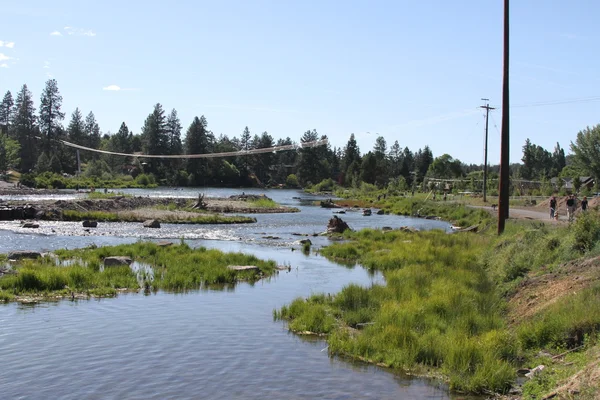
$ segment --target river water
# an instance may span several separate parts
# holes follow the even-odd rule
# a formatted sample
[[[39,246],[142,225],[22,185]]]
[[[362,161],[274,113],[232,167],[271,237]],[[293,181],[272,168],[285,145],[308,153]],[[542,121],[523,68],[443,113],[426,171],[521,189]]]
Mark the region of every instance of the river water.
[[[99,224],[99,229],[85,232],[80,224],[46,222],[34,233],[22,230],[13,222],[0,223],[0,253],[18,249],[46,250],[81,247],[94,243],[102,245],[161,239],[184,240],[192,246],[203,246],[228,251],[240,251],[291,265],[292,269],[251,285],[243,283],[224,290],[205,290],[183,294],[159,292],[155,294],[122,294],[113,299],[66,301],[28,305],[12,304],[0,305],[0,398],[13,399],[310,399],[443,399],[452,397],[445,388],[423,379],[413,379],[388,370],[328,357],[325,341],[299,337],[288,332],[284,323],[272,321],[272,311],[300,296],[306,297],[313,293],[335,293],[349,283],[369,285],[383,281],[381,275],[369,273],[359,266],[351,268],[332,263],[314,253],[307,256],[296,250],[298,235],[323,232],[332,211],[310,205],[317,198],[292,190],[249,190],[245,193],[264,193],[279,203],[300,208],[301,213],[255,215],[258,223],[238,226],[163,225],[161,229],[145,230],[138,224]],[[448,223],[395,216],[363,216],[356,211],[341,216],[352,228],[413,226],[423,229],[451,229]],[[196,197],[199,191],[217,197],[239,194],[239,190],[217,189],[177,190],[157,189],[152,191],[134,190],[125,191],[137,195]],[[325,237],[310,237],[317,248],[328,243]],[[66,199],[75,196],[67,193],[51,196],[55,199]]]

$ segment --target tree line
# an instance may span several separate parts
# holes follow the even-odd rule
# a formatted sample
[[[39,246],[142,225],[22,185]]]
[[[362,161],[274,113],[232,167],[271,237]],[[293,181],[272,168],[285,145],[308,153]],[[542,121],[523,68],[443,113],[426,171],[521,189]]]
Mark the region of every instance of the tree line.
[[[474,190],[480,189],[483,165],[466,164],[448,154],[434,157],[429,145],[412,152],[408,147],[402,148],[397,140],[389,146],[382,136],[377,137],[372,149],[362,155],[353,133],[344,147],[324,146],[301,148],[296,151],[269,152],[232,157],[177,159],[163,159],[119,156],[85,151],[76,152],[73,148],[63,145],[61,140],[96,149],[129,154],[140,153],[155,155],[202,154],[235,152],[298,144],[289,137],[276,139],[267,132],[253,135],[246,126],[239,136],[215,135],[208,127],[207,119],[202,115],[193,119],[185,131],[176,109],[167,112],[160,102],[156,104],[145,120],[140,133],[132,133],[124,122],[115,134],[103,133],[92,111],[86,115],[77,107],[64,127],[65,114],[62,110],[62,100],[56,80],[49,79],[41,94],[38,112],[28,85],[23,85],[14,99],[10,91],[6,92],[0,105],[0,171],[12,168],[22,172],[42,173],[47,171],[72,175],[80,173],[86,176],[107,178],[122,175],[152,174],[158,182],[168,185],[193,186],[311,185],[330,179],[341,186],[356,186],[364,182],[382,187],[390,185],[402,190],[418,187],[428,178],[471,181],[469,187]],[[595,143],[600,143],[600,126],[579,132],[575,143],[571,143],[572,155],[567,156],[558,143],[552,153],[527,140],[523,148],[522,164],[511,165],[512,178],[532,180],[546,180],[561,174],[571,176],[587,174],[596,177],[600,176],[600,154]],[[314,130],[307,130],[300,136],[299,143],[305,143],[328,138]],[[493,186],[499,166],[491,166],[490,181]]]

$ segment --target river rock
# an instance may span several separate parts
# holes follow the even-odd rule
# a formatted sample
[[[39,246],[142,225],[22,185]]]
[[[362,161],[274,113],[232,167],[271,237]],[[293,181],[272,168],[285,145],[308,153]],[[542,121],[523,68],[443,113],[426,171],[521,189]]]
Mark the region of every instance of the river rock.
[[[39,224],[31,222],[26,222],[22,224],[23,229],[24,228],[30,228],[32,229],[39,228]]]
[[[104,259],[104,265],[105,267],[112,266],[119,266],[128,265],[132,264],[133,260],[130,257],[126,256],[109,256]]]
[[[305,244],[312,245],[312,243],[310,239],[303,239],[299,241],[300,244],[305,245]]]
[[[147,228],[161,228],[160,223],[158,220],[154,220],[154,219],[152,220],[148,220],[144,221],[143,226]]]
[[[155,244],[160,247],[168,247],[174,244],[172,243],[174,242],[166,241],[160,241]]]
[[[24,250],[20,250],[18,251],[13,251],[7,254],[8,258],[9,259],[13,260],[28,259],[34,259],[41,258],[42,256],[40,252],[34,251]]]
[[[328,223],[327,230],[328,233],[342,233],[346,230],[350,229],[347,223],[345,222],[340,218],[336,216],[332,216],[334,217],[330,219]]]
[[[82,224],[84,228],[96,228],[98,224],[98,223],[99,222],[95,221],[84,220]]]
[[[375,213],[378,215],[382,215],[384,214],[384,210],[382,209],[379,210]]]

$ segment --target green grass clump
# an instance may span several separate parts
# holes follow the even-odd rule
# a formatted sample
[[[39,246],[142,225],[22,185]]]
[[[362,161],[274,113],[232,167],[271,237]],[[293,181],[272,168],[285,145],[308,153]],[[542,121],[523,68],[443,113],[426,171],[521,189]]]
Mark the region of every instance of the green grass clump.
[[[271,261],[262,261],[253,256],[240,253],[224,253],[217,250],[193,249],[184,244],[161,247],[149,242],[141,242],[136,244],[74,250],[58,250],[56,253],[60,260],[78,260],[69,266],[56,266],[55,260],[46,257],[38,260],[26,260],[17,267],[17,273],[0,277],[0,292],[4,298],[14,299],[14,295],[38,295],[44,297],[67,295],[73,292],[91,295],[114,296],[118,289],[138,290],[143,289],[178,291],[196,290],[202,287],[218,286],[243,281],[253,282],[262,277],[270,275],[275,271],[275,263]],[[153,270],[153,279],[149,276],[136,274],[127,266],[101,268],[104,258],[115,255],[128,256],[139,262],[150,265]],[[226,267],[232,265],[255,265],[259,270],[235,271]]]
[[[504,324],[502,303],[494,284],[488,278],[478,262],[488,238],[467,233],[450,235],[439,231],[416,233],[364,230],[345,235],[353,242],[334,244],[323,249],[321,253],[327,257],[359,262],[369,268],[384,271],[386,285],[374,285],[368,288],[350,285],[331,298],[322,295],[297,300],[278,314],[280,318],[287,319],[291,330],[323,327],[318,333],[329,333],[328,343],[330,352],[397,368],[412,369],[436,367],[447,376],[452,388],[476,392],[487,390],[506,391],[515,378],[513,361],[517,353],[516,341]],[[331,319],[335,321],[327,324],[320,323]],[[361,328],[354,332],[347,328]]]
[[[277,208],[281,206],[273,200],[268,198],[260,198],[258,199],[249,201],[254,207],[266,209],[268,209]]]

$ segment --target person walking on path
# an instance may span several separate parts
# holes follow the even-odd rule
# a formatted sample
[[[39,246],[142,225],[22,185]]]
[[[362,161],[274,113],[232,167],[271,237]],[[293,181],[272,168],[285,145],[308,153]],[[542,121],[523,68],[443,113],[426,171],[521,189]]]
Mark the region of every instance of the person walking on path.
[[[586,196],[584,196],[581,202],[581,207],[582,211],[586,211],[588,206],[588,201]]]
[[[557,204],[556,198],[553,195],[550,199],[549,203],[550,211],[550,219],[554,219],[555,217],[556,208]]]
[[[576,201],[574,195],[570,194],[572,195],[569,195],[566,201],[567,211],[568,221],[571,222],[573,221],[574,215],[576,208]]]

